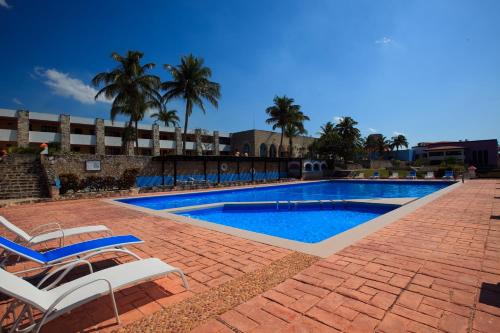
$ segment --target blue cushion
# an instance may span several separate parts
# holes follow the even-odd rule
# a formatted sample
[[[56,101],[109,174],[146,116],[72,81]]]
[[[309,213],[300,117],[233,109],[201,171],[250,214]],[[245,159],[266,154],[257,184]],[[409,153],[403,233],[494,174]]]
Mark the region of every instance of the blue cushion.
[[[13,242],[0,236],[0,246],[25,258],[44,264],[48,264],[59,261],[63,259],[87,252],[91,252],[96,250],[121,246],[132,244],[141,243],[142,241],[138,238],[132,235],[126,235],[122,236],[115,236],[96,239],[69,245],[42,253],[23,246]]]

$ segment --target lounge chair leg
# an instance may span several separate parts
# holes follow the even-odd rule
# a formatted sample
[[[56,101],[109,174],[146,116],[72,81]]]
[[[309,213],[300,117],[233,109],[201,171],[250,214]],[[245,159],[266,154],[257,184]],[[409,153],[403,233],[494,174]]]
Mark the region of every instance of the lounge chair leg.
[[[187,289],[189,289],[189,285],[185,276],[183,272],[179,269],[178,269],[173,272],[177,272],[181,278],[183,282],[184,287]]]
[[[29,307],[28,305],[24,305],[22,309],[17,318],[13,324],[9,332],[12,333],[16,332],[24,317]]]
[[[116,301],[114,296],[114,292],[111,292],[110,295],[115,316],[117,323],[118,326],[119,324],[120,326],[121,322],[118,311]]]

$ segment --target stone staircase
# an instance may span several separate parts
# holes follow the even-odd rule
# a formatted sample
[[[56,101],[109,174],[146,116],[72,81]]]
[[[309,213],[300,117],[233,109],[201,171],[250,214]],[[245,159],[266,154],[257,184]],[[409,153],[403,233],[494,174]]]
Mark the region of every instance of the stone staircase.
[[[24,154],[19,154],[17,155],[11,155],[3,159],[0,163],[0,200],[9,199],[36,198],[48,197],[48,190],[40,160],[38,155]]]

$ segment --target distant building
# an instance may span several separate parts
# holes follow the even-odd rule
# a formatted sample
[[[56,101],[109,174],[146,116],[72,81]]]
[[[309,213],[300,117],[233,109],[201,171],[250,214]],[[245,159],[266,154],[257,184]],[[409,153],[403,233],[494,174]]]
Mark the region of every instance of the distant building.
[[[278,153],[280,142],[281,134],[276,132],[261,130],[248,130],[231,134],[231,143],[233,151],[238,151],[242,154],[247,154],[250,156],[269,157],[288,156],[289,150],[289,141],[288,137],[284,136],[282,149],[281,153]],[[292,157],[302,157],[306,155],[308,151],[308,147],[312,144],[315,139],[312,137],[303,136],[293,137],[292,144]]]
[[[105,155],[117,155],[122,154],[124,150],[129,154],[134,154],[134,145],[123,148],[122,137],[126,125],[125,122],[55,114],[31,112],[26,110],[18,110],[0,109],[0,150],[11,147],[38,148],[41,143],[58,143],[62,152],[73,152]],[[253,130],[234,133],[229,133],[217,131],[210,132],[202,129],[196,129],[187,131],[186,140],[186,155],[229,155],[239,151],[242,156],[245,152],[250,156],[278,156],[278,151],[280,134],[268,131]],[[139,124],[139,154],[152,156],[182,154],[182,142],[183,134],[181,128],[167,127],[156,124]],[[314,139],[302,136],[293,139],[294,156],[302,156]],[[284,152],[281,156],[287,155],[288,149],[288,138],[284,139]]]
[[[491,140],[455,141],[431,142],[423,142],[412,148],[414,152],[414,159],[416,160],[420,158],[423,159],[428,160],[430,164],[439,164],[443,161],[449,158],[453,158],[459,161],[481,168],[493,168],[498,167],[498,153],[499,149],[497,139],[489,139]]]

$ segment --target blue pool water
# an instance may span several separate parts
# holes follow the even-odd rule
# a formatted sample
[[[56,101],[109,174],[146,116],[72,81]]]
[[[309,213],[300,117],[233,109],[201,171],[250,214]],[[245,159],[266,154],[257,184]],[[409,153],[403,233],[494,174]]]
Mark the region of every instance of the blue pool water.
[[[310,206],[303,207],[299,206],[290,210],[288,207],[278,209],[274,206],[265,205],[246,207],[242,205],[236,207],[221,207],[183,212],[178,214],[214,223],[292,240],[308,243],[317,243],[375,218],[392,210],[398,206],[342,204],[336,204],[328,207]]]
[[[157,210],[221,202],[279,201],[322,200],[339,200],[373,198],[397,198],[408,197],[419,198],[441,189],[451,184],[452,182],[386,181],[324,181],[299,184],[271,186],[245,189],[237,189],[195,193],[124,199],[119,199],[118,201],[129,204]]]

